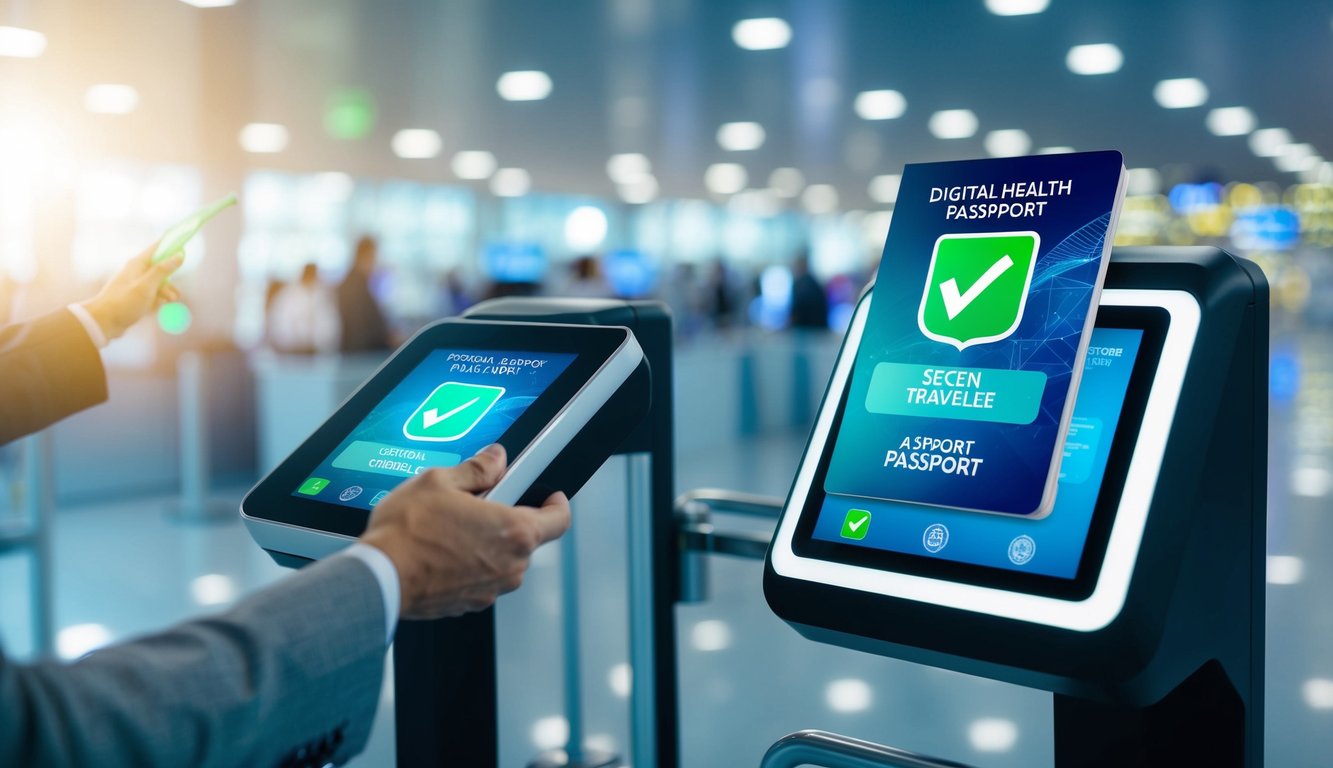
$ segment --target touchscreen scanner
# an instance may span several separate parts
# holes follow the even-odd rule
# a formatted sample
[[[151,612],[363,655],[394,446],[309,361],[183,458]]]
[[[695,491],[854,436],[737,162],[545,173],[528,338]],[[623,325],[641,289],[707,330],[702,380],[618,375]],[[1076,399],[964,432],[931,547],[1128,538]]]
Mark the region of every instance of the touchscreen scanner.
[[[505,446],[510,466],[485,497],[506,504],[537,504],[556,489],[572,496],[625,439],[648,410],[648,367],[633,333],[625,327],[462,320],[446,320],[423,329],[391,357],[334,414],[245,497],[241,513],[253,537],[270,552],[310,559],[325,556],[346,545],[363,531],[371,511],[401,483],[432,468],[455,466],[493,442]]]
[[[1097,327],[1093,333],[1068,436],[1064,443],[1057,499],[1051,515],[1035,520],[832,494],[825,495],[812,533],[815,540],[1015,571],[1071,579],[1077,575],[1123,406],[1144,334],[1141,328]],[[949,441],[932,438],[902,450],[914,463],[932,452],[942,453],[950,463],[966,451],[966,446],[949,445]]]
[[[874,343],[882,285],[866,293],[856,307],[766,557],[763,591],[772,611],[809,639],[1055,692],[1057,723],[1075,710],[1088,720],[1075,741],[1096,733],[1096,722],[1116,707],[1134,708],[1124,724],[1129,731],[1143,727],[1142,709],[1176,696],[1153,727],[1169,741],[1175,717],[1219,703],[1216,714],[1236,717],[1235,701],[1261,701],[1263,589],[1268,352],[1267,287],[1259,268],[1214,248],[1123,248],[1113,256],[1083,360],[1068,433],[1060,442],[1058,494],[1044,517],[993,514],[849,493],[834,481],[839,450],[850,429],[865,426],[865,391],[855,388],[869,344]],[[892,450],[959,457],[968,453],[955,433]],[[1012,479],[1002,474],[985,482],[998,495]],[[1061,696],[1087,700],[1061,711]],[[1262,709],[1244,717],[1262,725]],[[1117,764],[1138,764],[1125,752]]]

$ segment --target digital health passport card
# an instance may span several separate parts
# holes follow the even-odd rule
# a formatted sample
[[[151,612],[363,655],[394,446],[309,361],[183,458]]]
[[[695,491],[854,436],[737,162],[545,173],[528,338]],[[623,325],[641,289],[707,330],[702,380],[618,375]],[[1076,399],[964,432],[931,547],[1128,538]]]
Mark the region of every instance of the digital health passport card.
[[[1120,152],[1096,152],[908,165],[904,172],[825,485],[828,494],[900,501],[1038,518],[1048,514],[1053,504],[1060,462],[1124,189],[1125,172]]]

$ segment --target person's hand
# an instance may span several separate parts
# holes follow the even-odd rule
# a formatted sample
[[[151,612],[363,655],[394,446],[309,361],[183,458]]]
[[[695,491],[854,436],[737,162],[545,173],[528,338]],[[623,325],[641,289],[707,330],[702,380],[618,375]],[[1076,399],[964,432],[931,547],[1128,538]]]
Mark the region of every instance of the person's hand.
[[[184,262],[184,254],[180,253],[155,264],[151,261],[157,243],[127,261],[95,296],[81,304],[97,322],[109,340],[117,338],[136,322],[162,304],[178,300],[180,292],[166,281]]]
[[[489,607],[500,595],[519,588],[532,553],[540,544],[559,538],[570,526],[569,502],[563,493],[552,494],[540,508],[506,506],[476,496],[494,486],[507,466],[504,448],[494,444],[458,466],[432,469],[405,482],[376,505],[361,541],[382,550],[394,564],[399,576],[402,598],[401,616],[405,619],[426,619],[452,616]]]

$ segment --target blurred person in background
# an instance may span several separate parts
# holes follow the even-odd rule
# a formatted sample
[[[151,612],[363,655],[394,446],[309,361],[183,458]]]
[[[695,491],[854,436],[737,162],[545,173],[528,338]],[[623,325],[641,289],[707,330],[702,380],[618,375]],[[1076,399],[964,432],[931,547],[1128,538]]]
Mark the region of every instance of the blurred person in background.
[[[437,291],[437,318],[454,317],[460,315],[475,303],[459,269],[452,268],[440,279]]]
[[[338,350],[340,334],[339,312],[331,292],[320,280],[316,264],[307,263],[298,281],[281,288],[273,298],[268,314],[269,339],[276,351],[292,354],[310,354],[332,352]]]
[[[790,317],[790,326],[795,329],[818,330],[828,330],[829,304],[824,288],[810,270],[809,254],[808,250],[797,255],[792,266],[792,274],[793,278]]]
[[[611,292],[602,274],[598,259],[591,255],[585,255],[577,258],[569,264],[569,280],[562,289],[561,295],[566,297],[579,298],[605,298],[610,296]]]
[[[707,313],[715,327],[721,329],[729,328],[736,322],[737,303],[729,272],[723,260],[719,257],[712,264],[707,285],[705,289],[707,304]]]
[[[690,338],[700,331],[705,324],[706,304],[703,288],[700,283],[696,266],[693,262],[680,262],[675,265],[668,280],[661,286],[662,297],[670,307],[673,315],[673,325],[679,338]]]
[[[389,350],[392,346],[390,331],[385,316],[372,292],[370,283],[375,272],[377,261],[377,243],[371,236],[362,236],[357,242],[351,267],[337,290],[337,302],[341,333],[339,348],[342,353],[371,352]]]

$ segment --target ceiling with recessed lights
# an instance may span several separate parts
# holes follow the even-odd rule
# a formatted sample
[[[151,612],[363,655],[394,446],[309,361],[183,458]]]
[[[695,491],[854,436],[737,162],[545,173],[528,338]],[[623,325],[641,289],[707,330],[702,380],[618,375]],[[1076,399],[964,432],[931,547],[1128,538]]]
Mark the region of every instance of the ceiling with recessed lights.
[[[243,0],[220,8],[221,0],[77,3],[72,0],[31,0],[21,11],[0,4],[0,43],[29,58],[0,57],[0,96],[10,107],[36,103],[59,115],[81,114],[79,130],[96,132],[98,147],[169,159],[414,178],[522,190],[575,192],[640,201],[658,196],[699,197],[770,186],[795,167],[806,184],[831,185],[842,209],[871,207],[903,163],[1068,149],[1119,148],[1130,166],[1156,168],[1166,183],[1212,179],[1297,181],[1301,174],[1330,170],[1333,61],[1333,10],[1324,2],[1257,3],[1247,0],[1097,3],[1050,0],[847,1],[585,0],[545,3],[528,0]],[[607,173],[612,155],[633,155],[617,182]],[[225,151],[217,136],[235,137]]]

